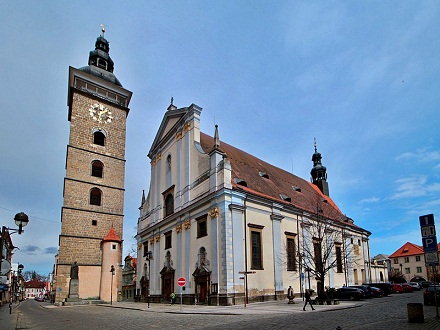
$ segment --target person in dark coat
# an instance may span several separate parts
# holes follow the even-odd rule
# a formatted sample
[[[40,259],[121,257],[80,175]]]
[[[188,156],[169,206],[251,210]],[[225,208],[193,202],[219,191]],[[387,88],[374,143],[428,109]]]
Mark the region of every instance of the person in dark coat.
[[[306,289],[305,292],[305,303],[303,309],[304,312],[307,305],[309,303],[313,311],[314,310],[315,310],[312,304],[311,297],[311,295],[309,289]]]

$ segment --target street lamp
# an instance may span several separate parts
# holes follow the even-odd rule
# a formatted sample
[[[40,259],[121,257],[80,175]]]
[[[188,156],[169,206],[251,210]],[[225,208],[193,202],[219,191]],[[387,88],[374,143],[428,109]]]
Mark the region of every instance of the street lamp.
[[[152,251],[148,251],[146,256],[148,263],[148,283],[147,300],[147,305],[149,309],[150,305],[150,273],[151,275],[150,261],[153,260],[153,253]]]
[[[111,265],[111,269],[110,272],[112,273],[111,284],[111,306],[112,304],[112,299],[113,283],[113,278],[115,274],[115,269],[113,265]]]
[[[21,213],[17,213],[14,218],[15,222],[15,224],[19,227],[18,232],[18,234],[21,234],[23,231],[24,233],[23,227],[24,227],[28,224],[29,220],[28,216],[23,212],[19,212]]]

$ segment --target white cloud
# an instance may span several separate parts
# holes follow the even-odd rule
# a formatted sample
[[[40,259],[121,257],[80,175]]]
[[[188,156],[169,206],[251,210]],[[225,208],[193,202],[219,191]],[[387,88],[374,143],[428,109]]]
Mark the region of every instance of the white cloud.
[[[370,198],[365,198],[359,201],[358,203],[361,204],[372,203],[376,203],[382,200],[378,197],[368,197]]]
[[[431,151],[427,148],[422,148],[424,149],[419,149],[414,152],[406,152],[401,154],[396,157],[396,160],[416,160],[420,162],[431,162],[440,160],[440,151],[436,150],[435,151]],[[437,166],[435,167],[440,166],[440,165],[435,165]]]
[[[413,176],[396,180],[395,183],[397,184],[396,193],[390,197],[392,198],[390,199],[410,198],[425,196],[430,196],[434,193],[440,192],[440,183],[436,182],[432,183],[428,181],[428,177],[424,175],[413,175]]]

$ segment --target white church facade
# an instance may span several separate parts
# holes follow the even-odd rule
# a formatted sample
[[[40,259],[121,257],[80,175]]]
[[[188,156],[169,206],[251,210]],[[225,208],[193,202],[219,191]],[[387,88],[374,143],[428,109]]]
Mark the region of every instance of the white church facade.
[[[182,294],[183,303],[194,304],[228,305],[285,298],[290,285],[297,296],[309,288],[320,294],[324,293],[325,288],[367,283],[371,280],[368,245],[370,232],[355,225],[352,219],[345,216],[329,196],[326,169],[321,163],[321,156],[316,149],[313,155],[312,182],[307,181],[221,141],[217,126],[212,137],[200,131],[201,108],[193,104],[188,107],[178,108],[171,104],[166,111],[148,155],[151,161],[151,179],[149,193],[143,195],[138,222],[137,244],[138,254],[136,291],[143,301],[158,302],[169,300],[172,292],[180,294],[177,278],[184,277],[186,281]]]

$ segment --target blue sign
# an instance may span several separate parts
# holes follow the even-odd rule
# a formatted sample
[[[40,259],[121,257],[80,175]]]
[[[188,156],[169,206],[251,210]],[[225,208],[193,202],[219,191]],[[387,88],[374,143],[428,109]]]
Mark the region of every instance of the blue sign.
[[[419,217],[420,225],[421,226],[434,225],[434,215],[432,214],[427,214],[429,215],[424,215]]]
[[[424,252],[430,252],[437,251],[437,241],[436,236],[433,236],[429,237],[422,237],[422,240]]]
[[[0,291],[8,291],[8,287],[9,289],[8,285],[4,284],[0,284]]]

